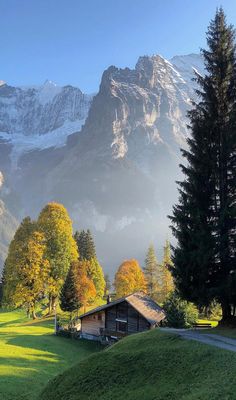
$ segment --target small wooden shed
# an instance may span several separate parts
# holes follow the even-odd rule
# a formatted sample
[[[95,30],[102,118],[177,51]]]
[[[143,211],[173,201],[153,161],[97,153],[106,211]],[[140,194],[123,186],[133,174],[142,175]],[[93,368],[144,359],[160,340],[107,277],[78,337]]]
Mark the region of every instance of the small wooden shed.
[[[110,303],[109,298],[107,304],[96,308],[80,316],[81,324],[81,337],[84,338],[94,340],[100,340],[102,339],[108,341],[112,339],[118,339],[124,336],[131,334],[148,330],[157,327],[165,317],[164,310],[146,294],[142,292],[137,292],[116,300]]]

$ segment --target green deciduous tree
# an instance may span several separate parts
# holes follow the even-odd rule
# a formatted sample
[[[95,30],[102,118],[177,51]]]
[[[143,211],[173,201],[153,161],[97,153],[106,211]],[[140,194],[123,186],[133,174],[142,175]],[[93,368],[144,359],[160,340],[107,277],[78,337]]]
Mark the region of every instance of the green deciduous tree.
[[[105,285],[105,281],[103,271],[101,266],[96,258],[92,258],[88,261],[87,266],[87,272],[88,278],[92,280],[96,289],[97,296],[98,298],[102,298],[104,295]]]

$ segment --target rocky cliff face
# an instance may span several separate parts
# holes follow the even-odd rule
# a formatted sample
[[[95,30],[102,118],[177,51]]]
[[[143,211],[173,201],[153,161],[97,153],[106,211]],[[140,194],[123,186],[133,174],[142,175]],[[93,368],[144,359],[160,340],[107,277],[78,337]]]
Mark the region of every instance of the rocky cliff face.
[[[71,214],[77,227],[90,227],[95,234],[98,247],[98,253],[107,270],[116,268],[118,263],[125,257],[139,257],[141,261],[150,241],[162,244],[168,232],[168,221],[166,215],[171,212],[171,208],[177,197],[175,180],[179,178],[180,146],[184,146],[188,134],[186,114],[195,95],[193,77],[195,68],[202,74],[203,68],[201,57],[197,55],[175,57],[170,62],[159,56],[141,57],[138,61],[135,69],[110,67],[104,72],[98,94],[94,97],[90,107],[90,100],[82,95],[84,107],[78,105],[76,113],[72,108],[72,101],[59,103],[63,92],[54,93],[50,102],[40,103],[39,109],[44,110],[41,123],[36,112],[32,135],[27,121],[24,136],[32,140],[33,146],[29,152],[26,146],[17,157],[18,170],[14,175],[10,173],[11,184],[17,192],[21,194],[22,207],[27,214],[38,212],[45,202],[52,200],[63,202]],[[37,149],[35,138],[50,137],[61,127],[64,133],[65,121],[82,121],[89,107],[88,117],[80,132],[66,134],[67,142],[64,147],[61,142]],[[5,157],[8,153],[14,161],[11,143],[3,144]],[[55,104],[59,106],[60,112],[55,113]],[[54,117],[43,117],[46,111]],[[79,109],[87,110],[84,114],[79,114]]]
[[[69,206],[74,219],[85,225],[89,225],[97,234],[97,241],[102,244],[106,241],[112,250],[103,261],[112,267],[123,257],[141,256],[151,240],[162,243],[168,231],[168,221],[166,216],[171,212],[171,208],[177,197],[175,180],[179,178],[180,146],[185,146],[188,133],[186,114],[191,105],[191,100],[195,95],[191,75],[197,63],[199,73],[203,71],[200,57],[190,56],[183,64],[183,59],[175,58],[176,65],[158,56],[140,58],[134,70],[111,67],[104,72],[99,92],[94,98],[85,124],[79,136],[75,136],[68,145],[66,150],[67,156],[48,174],[47,187],[51,197],[54,195]],[[181,73],[181,64],[185,65]],[[100,247],[100,254],[105,250]],[[118,242],[118,247],[113,244]],[[63,193],[62,188],[66,188]]]
[[[4,83],[0,85],[0,141],[9,143],[11,149],[10,156],[12,168],[17,168],[18,162],[21,156],[28,152],[35,150],[40,150],[65,145],[68,135],[80,129],[86,118],[92,97],[81,92],[80,89],[70,86],[60,87],[50,81],[46,81],[42,86],[37,87],[21,88],[11,87]]]

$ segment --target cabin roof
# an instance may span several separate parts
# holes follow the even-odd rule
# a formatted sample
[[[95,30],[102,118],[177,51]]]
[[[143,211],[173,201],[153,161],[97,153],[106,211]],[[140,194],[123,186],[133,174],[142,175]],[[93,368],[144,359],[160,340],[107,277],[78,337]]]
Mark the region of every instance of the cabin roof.
[[[80,319],[107,309],[125,301],[127,302],[138,312],[152,325],[158,323],[165,318],[165,314],[163,309],[155,302],[148,296],[143,292],[136,292],[129,295],[116,300],[102,306],[96,308],[79,316]]]

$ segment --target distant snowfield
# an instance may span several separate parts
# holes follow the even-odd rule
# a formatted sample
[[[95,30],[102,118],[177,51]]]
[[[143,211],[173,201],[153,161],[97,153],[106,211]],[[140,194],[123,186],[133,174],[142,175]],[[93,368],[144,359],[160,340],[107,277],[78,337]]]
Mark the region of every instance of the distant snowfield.
[[[5,132],[0,132],[0,140],[8,143],[12,146],[11,157],[12,166],[15,170],[17,168],[19,159],[23,154],[28,153],[35,150],[44,150],[50,148],[58,148],[63,147],[66,143],[68,136],[76,132],[79,132],[85,122],[85,119],[81,120],[73,121],[67,121],[60,127],[52,131],[42,134],[32,133],[32,135],[25,135],[21,133],[13,133],[9,134]]]

